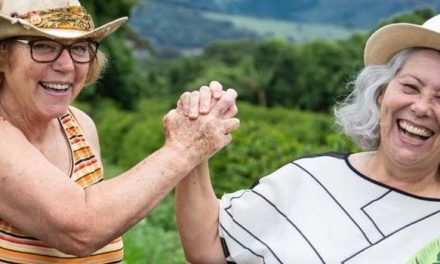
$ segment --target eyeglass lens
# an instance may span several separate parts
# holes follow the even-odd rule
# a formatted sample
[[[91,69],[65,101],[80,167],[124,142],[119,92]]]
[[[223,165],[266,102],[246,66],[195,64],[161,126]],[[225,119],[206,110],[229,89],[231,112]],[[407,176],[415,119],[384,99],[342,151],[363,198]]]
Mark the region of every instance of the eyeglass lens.
[[[67,49],[73,61],[80,63],[87,63],[91,61],[95,58],[97,51],[98,45],[96,42],[88,41],[80,41],[73,43],[69,45],[64,45],[56,41],[52,40],[33,40],[28,42],[31,47],[32,58],[36,61],[41,62],[51,62],[56,60],[60,56],[64,49]]]

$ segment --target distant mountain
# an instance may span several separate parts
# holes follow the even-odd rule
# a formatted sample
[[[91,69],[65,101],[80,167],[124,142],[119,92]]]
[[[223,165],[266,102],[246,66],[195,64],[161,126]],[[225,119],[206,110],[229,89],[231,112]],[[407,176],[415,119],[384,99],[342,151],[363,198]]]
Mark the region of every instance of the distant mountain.
[[[294,41],[305,41],[320,38],[344,38],[356,31],[363,30],[369,30],[381,21],[401,12],[409,11],[423,7],[430,7],[435,10],[440,9],[440,1],[436,0],[138,0],[138,5],[134,11],[130,23],[143,37],[148,38],[156,49],[163,50],[197,50],[212,42],[221,40],[248,39],[254,39],[268,37],[282,37]]]
[[[221,39],[226,40],[230,40],[242,38],[253,39],[258,37],[257,33],[244,29],[236,28],[232,22],[228,21],[220,21],[207,18],[204,15],[204,11],[187,5],[164,2],[162,0],[152,1],[148,0],[146,4],[141,1],[136,9],[135,9],[129,22],[141,36],[145,37],[151,41],[156,49],[167,50],[173,50],[177,49],[184,50],[198,49],[203,47],[208,43]]]
[[[375,25],[378,20],[389,16],[396,13],[415,9],[415,8],[428,6],[436,10],[440,8],[440,1],[436,0],[334,0],[160,0],[161,3],[184,6],[188,8],[197,9],[234,15],[240,15],[293,21],[300,22],[327,23],[358,28],[369,28]]]

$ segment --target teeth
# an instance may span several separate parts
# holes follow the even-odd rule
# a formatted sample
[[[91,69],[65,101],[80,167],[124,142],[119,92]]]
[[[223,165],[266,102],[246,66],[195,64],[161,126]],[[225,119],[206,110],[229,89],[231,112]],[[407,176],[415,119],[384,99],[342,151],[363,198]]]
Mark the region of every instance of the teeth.
[[[434,133],[430,131],[430,130],[418,127],[416,127],[404,121],[400,121],[399,124],[401,128],[410,133],[420,136],[425,137],[429,137]]]
[[[68,84],[52,83],[42,83],[45,87],[57,90],[63,90],[68,89],[70,85]]]

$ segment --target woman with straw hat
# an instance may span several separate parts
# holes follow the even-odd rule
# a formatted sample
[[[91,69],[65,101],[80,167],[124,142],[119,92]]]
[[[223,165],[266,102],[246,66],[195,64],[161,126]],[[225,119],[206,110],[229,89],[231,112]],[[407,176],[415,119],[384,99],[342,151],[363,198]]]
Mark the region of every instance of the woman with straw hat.
[[[99,42],[123,24],[127,18],[122,17],[95,29],[90,16],[77,0],[54,0],[2,0],[0,6],[0,263],[122,263],[123,253],[121,235],[148,214],[152,209],[190,170],[230,142],[230,132],[238,128],[238,120],[231,118],[236,112],[223,115],[234,106],[236,94],[233,90],[223,92],[217,83],[213,83],[209,89],[222,95],[210,112],[191,121],[180,112],[170,111],[164,119],[166,138],[164,146],[146,158],[132,169],[110,180],[103,181],[103,170],[100,159],[99,141],[94,123],[84,112],[70,105],[86,84],[96,80],[105,62],[105,56],[98,50]],[[212,99],[201,97],[202,103],[208,104]]]
[[[437,263],[440,255],[440,96],[440,14],[421,25],[402,23],[389,25],[379,29],[368,40],[365,50],[365,66],[353,84],[354,90],[342,104],[335,109],[336,120],[344,132],[365,151],[357,153],[329,153],[297,159],[259,180],[253,188],[241,190],[217,199],[211,186],[206,164],[200,166],[178,184],[176,192],[176,214],[181,238],[187,259],[192,263],[423,263]]]

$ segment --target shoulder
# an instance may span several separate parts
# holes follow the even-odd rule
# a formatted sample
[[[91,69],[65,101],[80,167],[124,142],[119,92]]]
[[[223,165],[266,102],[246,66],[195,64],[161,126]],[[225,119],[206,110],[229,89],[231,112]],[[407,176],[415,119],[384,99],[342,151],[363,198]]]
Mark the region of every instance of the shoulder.
[[[77,121],[84,134],[84,135],[87,140],[92,146],[94,150],[99,152],[100,151],[99,144],[99,139],[97,129],[95,124],[92,118],[87,114],[83,111],[73,106],[69,106],[69,108],[74,117]]]
[[[346,160],[347,160],[350,153],[330,152],[326,152],[328,153],[317,154],[300,157],[290,163],[301,168],[307,169],[320,170],[328,170],[333,168],[337,164],[346,164]]]
[[[334,172],[345,172],[348,168],[347,163],[348,157],[350,153],[329,152],[327,153],[305,156],[292,161],[291,163],[299,170],[304,171],[306,174],[315,176],[316,175],[328,175]]]
[[[302,176],[306,175],[325,174],[331,171],[340,170],[346,170],[347,166],[346,161],[350,153],[330,152],[318,154],[308,155],[299,157],[279,168],[273,172],[259,179],[251,186],[254,187],[266,181],[283,181],[302,180]]]
[[[308,160],[317,161],[325,159],[344,160],[347,158],[350,153],[334,152],[325,152],[327,153],[313,154],[309,155],[305,155],[296,159],[292,161],[294,163],[298,161],[304,160]]]
[[[96,127],[94,122],[92,118],[83,111],[73,106],[69,106],[69,108],[72,113],[76,119],[83,130],[86,130],[91,129],[96,131]]]

